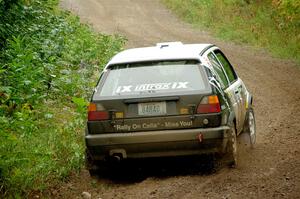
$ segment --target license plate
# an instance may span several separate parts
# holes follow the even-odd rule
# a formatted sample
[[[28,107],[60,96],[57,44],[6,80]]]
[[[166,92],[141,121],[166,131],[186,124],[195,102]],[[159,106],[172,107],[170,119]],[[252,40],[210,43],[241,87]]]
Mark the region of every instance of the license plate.
[[[152,103],[139,103],[138,106],[138,114],[144,116],[148,116],[165,115],[166,113],[166,102],[154,102]]]

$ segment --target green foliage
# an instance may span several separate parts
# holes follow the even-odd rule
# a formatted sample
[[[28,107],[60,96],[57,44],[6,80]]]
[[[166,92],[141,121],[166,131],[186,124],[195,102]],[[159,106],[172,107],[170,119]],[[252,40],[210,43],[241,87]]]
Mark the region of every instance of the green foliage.
[[[218,0],[188,0],[184,1],[176,0],[163,0],[164,3],[189,22],[198,26],[209,29],[219,37],[226,40],[232,40],[238,43],[247,43],[256,46],[266,48],[275,55],[286,58],[290,58],[300,62],[300,2],[295,0],[269,0],[265,1],[255,0],[226,0],[222,1]]]
[[[77,108],[77,112],[85,113],[84,110],[85,112],[86,108],[88,105],[87,101],[83,98],[74,97],[73,96],[72,101],[76,106]]]
[[[273,0],[272,3],[272,8],[275,9],[275,10],[273,18],[275,19],[276,23],[280,29],[288,28],[289,29],[295,29],[300,28],[300,1],[294,0]]]
[[[41,190],[56,183],[60,180],[66,178],[71,171],[80,169],[83,164],[83,153],[84,147],[83,138],[87,103],[101,69],[100,66],[107,62],[110,57],[120,50],[124,43],[124,39],[118,36],[111,36],[94,33],[87,25],[81,24],[78,18],[57,9],[57,2],[49,0],[0,0],[0,144],[0,195],[16,197],[23,194],[28,194],[33,190]]]

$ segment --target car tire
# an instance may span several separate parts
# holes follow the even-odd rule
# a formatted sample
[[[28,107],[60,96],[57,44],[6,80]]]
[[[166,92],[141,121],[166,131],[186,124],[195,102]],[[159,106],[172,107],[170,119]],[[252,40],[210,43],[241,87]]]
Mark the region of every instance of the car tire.
[[[89,153],[87,149],[86,152],[85,158],[86,168],[89,172],[90,176],[93,177],[103,175],[107,173],[108,171],[108,167],[106,162],[104,161],[97,161],[93,160],[93,159],[90,153]]]
[[[94,160],[92,158],[89,152],[88,151],[87,149],[85,152],[85,166],[87,170],[88,170],[91,177],[95,176],[96,174],[97,176],[97,170],[98,170]]]
[[[236,168],[238,164],[238,148],[236,132],[234,125],[233,125],[228,132],[228,136],[227,151],[227,155],[228,165],[233,168]]]
[[[254,112],[252,108],[249,108],[247,111],[245,122],[244,131],[245,134],[246,132],[247,136],[249,136],[250,143],[250,147],[253,148],[256,142],[256,125]]]

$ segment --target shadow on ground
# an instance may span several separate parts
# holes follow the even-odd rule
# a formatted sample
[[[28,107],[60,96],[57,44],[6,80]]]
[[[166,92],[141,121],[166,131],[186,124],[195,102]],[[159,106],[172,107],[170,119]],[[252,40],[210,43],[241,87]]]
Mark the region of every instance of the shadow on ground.
[[[104,173],[99,172],[95,174],[94,178],[99,179],[104,179],[112,181],[112,183],[121,184],[129,184],[141,182],[150,177],[159,178],[165,178],[177,176],[198,175],[209,175],[214,173],[218,171],[219,166],[218,161],[214,156],[210,155],[204,155],[202,156],[184,157],[152,158],[133,160],[124,160],[118,163],[111,165],[108,171]]]
[[[120,162],[115,162],[109,165],[107,171],[103,172],[94,173],[94,178],[108,180],[115,184],[129,184],[141,182],[150,177],[157,178],[165,178],[179,176],[206,175],[210,175],[215,173],[219,171],[220,169],[228,167],[229,162],[226,156],[210,155],[203,155],[199,156],[170,157],[155,158],[139,159],[134,159],[124,160]],[[244,155],[250,152],[250,143],[249,138],[246,134],[241,134],[238,138],[239,157]],[[238,164],[241,164],[240,160]]]

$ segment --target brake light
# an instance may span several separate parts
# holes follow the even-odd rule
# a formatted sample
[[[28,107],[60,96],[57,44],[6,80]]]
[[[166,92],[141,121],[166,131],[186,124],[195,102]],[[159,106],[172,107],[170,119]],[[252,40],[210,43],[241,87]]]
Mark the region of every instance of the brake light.
[[[217,95],[210,95],[212,96],[207,96],[203,97],[203,98],[197,108],[197,113],[219,113],[221,110],[219,100]]]
[[[109,113],[106,111],[100,110],[102,111],[98,110],[97,109],[97,105],[93,103],[90,103],[88,107],[88,121],[92,121],[107,120],[109,119]]]

